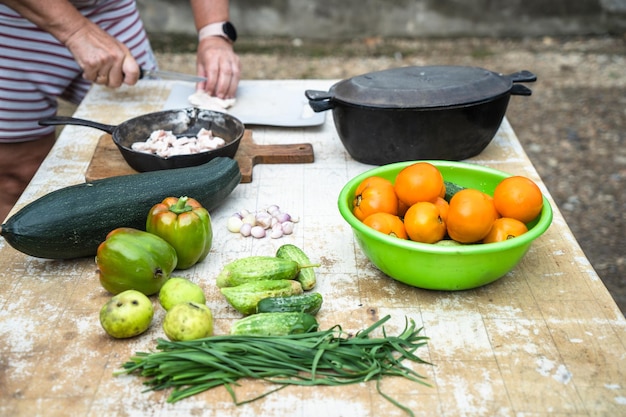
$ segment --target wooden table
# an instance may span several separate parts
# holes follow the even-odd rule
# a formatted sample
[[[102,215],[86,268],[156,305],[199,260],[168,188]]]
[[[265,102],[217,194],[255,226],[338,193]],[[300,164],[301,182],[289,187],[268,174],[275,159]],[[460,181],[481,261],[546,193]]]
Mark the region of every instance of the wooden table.
[[[382,388],[413,409],[416,416],[626,416],[626,321],[579,246],[556,206],[552,226],[532,247],[518,268],[489,286],[462,292],[435,292],[404,286],[378,272],[361,253],[336,207],[337,194],[348,179],[372,167],[352,161],[340,144],[329,113],[324,126],[308,128],[250,127],[258,144],[313,143],[316,161],[311,164],[256,166],[252,183],[239,185],[228,199],[213,212],[214,246],[208,260],[180,274],[202,284],[216,319],[216,333],[226,333],[231,322],[240,317],[224,300],[214,284],[215,275],[227,261],[254,254],[273,254],[279,245],[290,242],[298,245],[320,264],[317,288],[326,300],[318,318],[323,328],[339,323],[348,331],[368,327],[375,319],[391,313],[388,333],[400,332],[406,315],[414,319],[430,339],[428,345],[417,353],[435,366],[420,365],[415,368],[428,377],[431,387],[394,379],[384,380]],[[134,352],[154,349],[156,338],[165,336],[160,326],[164,314],[155,298],[155,323],[147,333],[131,340],[114,340],[106,335],[98,323],[98,311],[110,296],[97,283],[94,260],[55,261],[32,258],[18,252],[0,239],[0,415],[6,416],[281,416],[393,416],[405,414],[377,394],[374,382],[341,388],[288,388],[252,404],[236,407],[224,389],[217,389],[174,404],[165,403],[166,393],[142,393],[141,378],[111,376]],[[91,128],[68,126],[15,209],[57,188],[84,181],[85,172],[101,132]],[[160,110],[171,88],[169,83],[143,82],[138,86],[115,91],[94,87],[75,116],[115,124],[144,113]],[[278,240],[243,238],[226,230],[226,218],[241,209],[259,210],[274,203],[301,218],[293,235]],[[506,119],[492,144],[472,162],[531,177],[549,194]],[[238,392],[242,399],[267,387],[257,381],[245,381]],[[330,80],[294,81],[304,88],[328,89]]]

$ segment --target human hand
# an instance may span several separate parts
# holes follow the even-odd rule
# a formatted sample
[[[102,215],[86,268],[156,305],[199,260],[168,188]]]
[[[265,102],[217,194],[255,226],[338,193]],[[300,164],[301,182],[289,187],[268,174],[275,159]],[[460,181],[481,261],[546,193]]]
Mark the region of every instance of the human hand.
[[[83,71],[83,78],[98,84],[114,88],[120,87],[124,83],[130,85],[135,85],[139,78],[139,66],[125,45],[91,22],[87,22],[67,39],[65,44],[72,54]]]
[[[221,98],[234,98],[240,78],[241,70],[241,66],[239,58],[235,53],[231,44],[225,39],[218,37],[207,37],[200,40],[197,52],[197,75],[207,78],[206,82],[199,83],[198,88],[206,91],[209,95]]]

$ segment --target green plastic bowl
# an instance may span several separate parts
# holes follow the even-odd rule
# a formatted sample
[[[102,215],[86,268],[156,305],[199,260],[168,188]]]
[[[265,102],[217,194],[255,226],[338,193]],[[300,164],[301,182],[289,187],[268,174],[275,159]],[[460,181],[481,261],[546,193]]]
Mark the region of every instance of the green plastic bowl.
[[[533,241],[546,231],[551,223],[553,215],[550,204],[544,195],[542,212],[532,223],[528,224],[528,232],[515,238],[502,242],[483,244],[451,245],[427,244],[396,238],[377,231],[365,225],[352,214],[352,203],[356,189],[361,181],[368,177],[376,175],[394,181],[398,171],[418,161],[409,161],[380,166],[356,176],[346,184],[339,195],[338,204],[340,213],[352,228],[359,246],[369,260],[384,273],[398,281],[418,288],[449,291],[476,288],[490,283],[502,277],[514,268],[528,251]],[[512,175],[493,169],[468,163],[448,161],[427,161],[438,167],[445,180],[469,188],[474,188],[492,195],[498,182]]]

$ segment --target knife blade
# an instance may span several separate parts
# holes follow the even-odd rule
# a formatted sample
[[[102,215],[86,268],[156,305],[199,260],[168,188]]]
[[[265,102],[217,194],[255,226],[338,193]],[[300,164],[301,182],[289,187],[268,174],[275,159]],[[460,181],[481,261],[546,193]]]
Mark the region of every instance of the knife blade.
[[[151,77],[164,79],[184,81],[192,82],[196,83],[206,81],[206,78],[188,74],[176,72],[158,70],[154,70],[144,69],[140,68],[140,79],[149,78]]]

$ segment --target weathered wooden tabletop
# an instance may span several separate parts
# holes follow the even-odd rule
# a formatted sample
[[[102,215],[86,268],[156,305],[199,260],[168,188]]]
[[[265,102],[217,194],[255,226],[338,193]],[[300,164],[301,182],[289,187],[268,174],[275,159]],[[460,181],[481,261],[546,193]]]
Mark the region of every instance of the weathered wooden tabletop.
[[[579,246],[555,204],[553,224],[534,244],[521,263],[509,274],[489,286],[463,292],[436,292],[405,286],[376,271],[357,247],[351,230],[339,214],[336,203],[339,191],[348,179],[372,167],[353,161],[342,147],[329,113],[324,126],[307,128],[277,128],[250,126],[258,144],[312,143],[316,162],[309,164],[255,166],[253,182],[239,185],[228,199],[212,213],[215,243],[207,261],[177,275],[187,276],[204,287],[218,334],[226,334],[231,322],[240,317],[223,299],[213,281],[224,263],[252,254],[271,255],[283,243],[295,243],[320,263],[317,289],[326,299],[318,318],[323,329],[339,323],[349,332],[365,328],[384,315],[392,314],[386,327],[389,334],[402,330],[406,315],[415,320],[431,340],[417,353],[435,366],[417,365],[414,369],[427,376],[432,388],[398,379],[383,380],[382,389],[410,407],[417,416],[626,416],[626,321]],[[0,238],[0,415],[5,416],[325,416],[390,416],[405,414],[378,395],[374,382],[344,387],[287,388],[253,403],[235,407],[225,389],[219,388],[173,404],[166,403],[167,392],[143,392],[142,379],[134,376],[115,377],[111,374],[136,351],[153,351],[156,339],[165,336],[160,326],[164,313],[155,298],[155,322],[147,333],[130,340],[114,340],[106,335],[98,323],[98,311],[110,296],[97,282],[94,259],[55,261],[32,258],[16,251]],[[52,190],[84,181],[84,175],[102,131],[69,125],[14,210]],[[137,86],[116,91],[95,87],[77,111],[75,116],[115,125],[134,116],[162,109],[172,84],[144,81]],[[276,240],[244,238],[226,231],[226,221],[231,214],[242,209],[257,210],[274,204],[301,218],[293,235]],[[492,144],[472,162],[533,178],[550,196],[506,119]],[[244,381],[237,391],[242,399],[259,393],[268,387],[256,381]],[[331,80],[285,81],[305,88],[328,89]]]

